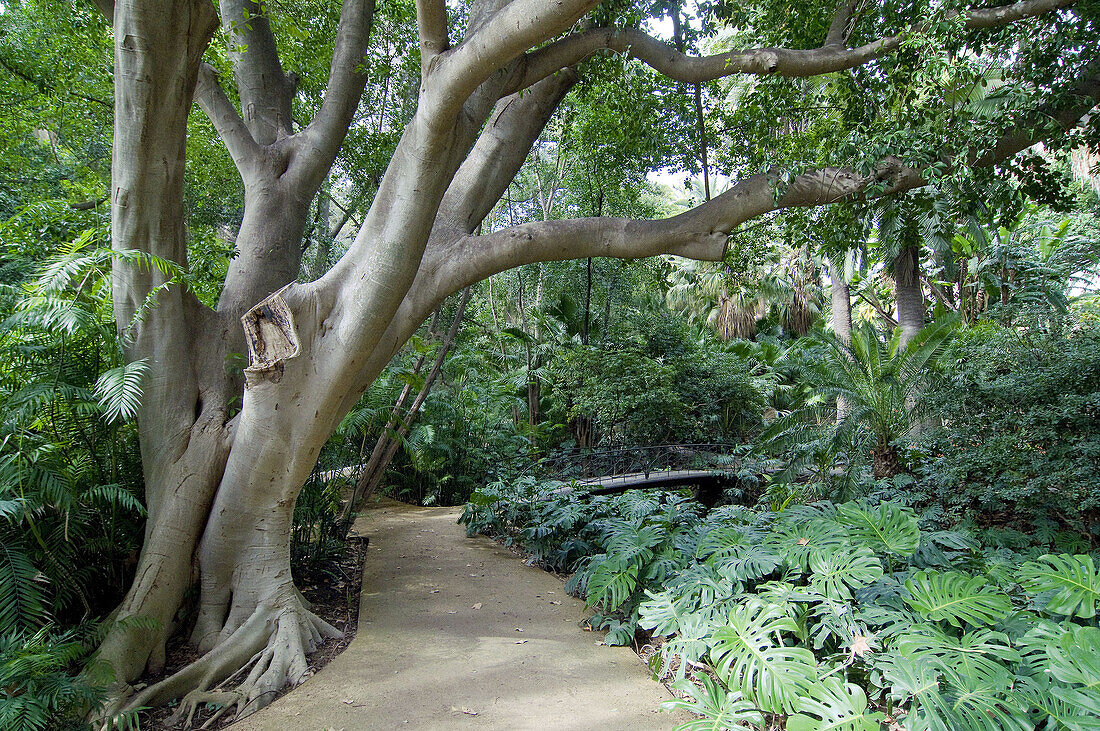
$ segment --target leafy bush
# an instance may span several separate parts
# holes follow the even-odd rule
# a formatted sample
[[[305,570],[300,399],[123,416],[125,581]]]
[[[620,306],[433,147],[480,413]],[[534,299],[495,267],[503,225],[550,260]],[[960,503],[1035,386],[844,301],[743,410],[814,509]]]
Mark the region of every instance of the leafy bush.
[[[1026,527],[1033,521],[1052,518],[1090,535],[1095,543],[1100,529],[1100,476],[1095,468],[1100,461],[1100,325],[1095,323],[1064,327],[1019,329],[984,323],[966,330],[942,360],[943,378],[935,382],[928,396],[945,425],[924,435],[922,446],[927,455],[921,471],[924,475],[915,498],[942,504],[958,517],[972,517],[980,522]]]
[[[481,530],[532,546],[540,559],[578,571],[569,583],[600,611],[592,621],[609,630],[608,642],[629,643],[639,628],[648,631],[662,649],[654,659],[655,672],[672,680],[683,696],[665,706],[685,708],[703,717],[680,728],[769,728],[784,722],[787,729],[879,729],[884,722],[910,729],[1093,729],[1100,714],[1100,630],[1097,626],[1100,574],[1092,555],[1016,553],[1004,548],[983,549],[967,531],[924,528],[912,510],[894,503],[817,503],[773,513],[728,506],[705,514],[677,495],[629,492],[617,497],[595,497],[530,480],[522,485],[497,485],[475,494],[462,519],[471,531]]]

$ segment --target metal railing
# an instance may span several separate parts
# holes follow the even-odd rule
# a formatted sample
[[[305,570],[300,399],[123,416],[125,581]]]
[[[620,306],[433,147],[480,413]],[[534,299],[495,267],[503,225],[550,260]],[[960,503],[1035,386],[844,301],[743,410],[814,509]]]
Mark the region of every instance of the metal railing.
[[[577,448],[552,453],[530,462],[519,474],[532,474],[544,479],[556,479],[565,480],[641,473],[647,475],[657,472],[694,469],[736,470],[740,460],[731,455],[737,445],[726,443],[704,443],[700,444],[677,444],[600,448]]]

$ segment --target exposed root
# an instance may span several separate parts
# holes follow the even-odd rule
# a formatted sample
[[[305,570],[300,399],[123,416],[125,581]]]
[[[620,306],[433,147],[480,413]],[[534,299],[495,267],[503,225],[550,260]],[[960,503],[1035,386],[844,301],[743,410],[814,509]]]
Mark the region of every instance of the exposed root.
[[[296,602],[292,601],[288,607],[261,606],[229,637],[208,653],[171,676],[143,690],[128,700],[123,710],[160,706],[174,699],[181,699],[180,707],[171,719],[172,724],[186,721],[186,727],[192,727],[196,710],[206,703],[221,706],[201,728],[206,728],[231,710],[236,719],[251,714],[270,703],[284,686],[300,684],[308,674],[307,656],[315,650],[325,638],[340,638],[343,634]],[[246,671],[248,677],[234,688],[230,688]]]

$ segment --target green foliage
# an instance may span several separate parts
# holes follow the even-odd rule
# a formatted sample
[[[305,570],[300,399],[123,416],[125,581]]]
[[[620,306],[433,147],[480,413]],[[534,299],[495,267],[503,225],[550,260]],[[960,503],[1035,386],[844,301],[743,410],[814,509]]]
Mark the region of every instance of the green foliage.
[[[943,375],[930,381],[927,401],[944,426],[928,429],[918,442],[924,457],[911,499],[942,504],[952,518],[971,518],[986,525],[994,515],[994,524],[1033,530],[1052,520],[1095,541],[1089,529],[1100,506],[1100,489],[1095,466],[1100,457],[1100,326],[1096,321],[1056,321],[1047,325],[1007,327],[987,322],[966,329],[940,361]]]
[[[912,510],[890,502],[804,505],[773,513],[730,507],[710,511],[688,510],[681,497],[630,492],[614,497],[596,497],[531,480],[514,485],[501,483],[475,495],[462,517],[469,529],[507,535],[543,556],[568,555],[575,574],[568,584],[601,610],[592,623],[609,630],[608,642],[634,641],[637,630],[665,638],[654,666],[683,696],[664,706],[689,710],[701,716],[681,728],[773,728],[771,719],[784,717],[788,729],[878,729],[888,716],[906,728],[951,731],[969,729],[1093,728],[1100,680],[1100,634],[1094,612],[1095,557],[1052,554],[1031,560],[1006,548],[984,549],[963,531],[923,530]],[[572,547],[557,553],[550,544]]]
[[[945,620],[956,627],[961,627],[963,622],[973,626],[994,624],[1009,614],[1012,607],[1009,597],[990,586],[983,577],[969,576],[960,572],[932,572],[918,571],[904,583],[909,595],[905,601],[924,617],[934,621]]]
[[[106,686],[93,683],[88,676],[77,674],[77,670],[89,657],[93,649],[94,636],[81,635],[73,631],[53,633],[46,627],[30,635],[19,632],[0,633],[0,726],[7,731],[83,731],[93,727],[84,719],[106,699]],[[132,714],[120,721],[122,726],[133,720]]]
[[[775,477],[775,481],[794,481],[813,460],[823,460],[824,473],[843,463],[849,473],[861,465],[870,464],[875,478],[893,477],[901,471],[899,445],[923,420],[925,413],[922,390],[930,369],[953,335],[957,322],[955,318],[946,317],[927,326],[903,349],[899,348],[899,331],[885,343],[872,328],[855,329],[851,334],[851,345],[846,345],[831,334],[814,334],[815,347],[806,354],[812,365],[802,371],[802,376],[816,395],[795,411],[776,420],[762,435],[764,446],[772,453],[789,451],[793,457],[784,471]],[[847,405],[847,411],[838,422],[836,409],[839,398]]]
[[[1100,597],[1100,574],[1091,555],[1044,555],[1037,561],[1025,563],[1018,571],[1019,581],[1026,589],[1037,594],[1051,593],[1045,607],[1048,612],[1086,618],[1095,618]]]

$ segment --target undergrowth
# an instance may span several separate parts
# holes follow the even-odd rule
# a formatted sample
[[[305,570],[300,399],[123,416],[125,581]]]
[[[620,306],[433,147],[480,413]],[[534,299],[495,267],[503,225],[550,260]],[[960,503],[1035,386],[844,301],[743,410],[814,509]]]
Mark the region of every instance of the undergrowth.
[[[789,731],[903,729],[908,730],[1100,729],[1100,573],[1093,555],[983,545],[965,528],[945,530],[897,503],[816,503],[768,513],[734,505],[709,511],[680,494],[631,491],[619,496],[597,496],[530,479],[510,484],[496,483],[474,493],[461,518],[469,533],[485,533],[521,545],[548,568],[575,572],[567,586],[596,610],[592,626],[606,630],[609,645],[653,640],[662,647],[650,664],[681,695],[665,707],[686,709],[699,716],[679,729],[785,728]],[[1072,534],[1054,535],[1061,548],[1080,551]]]

